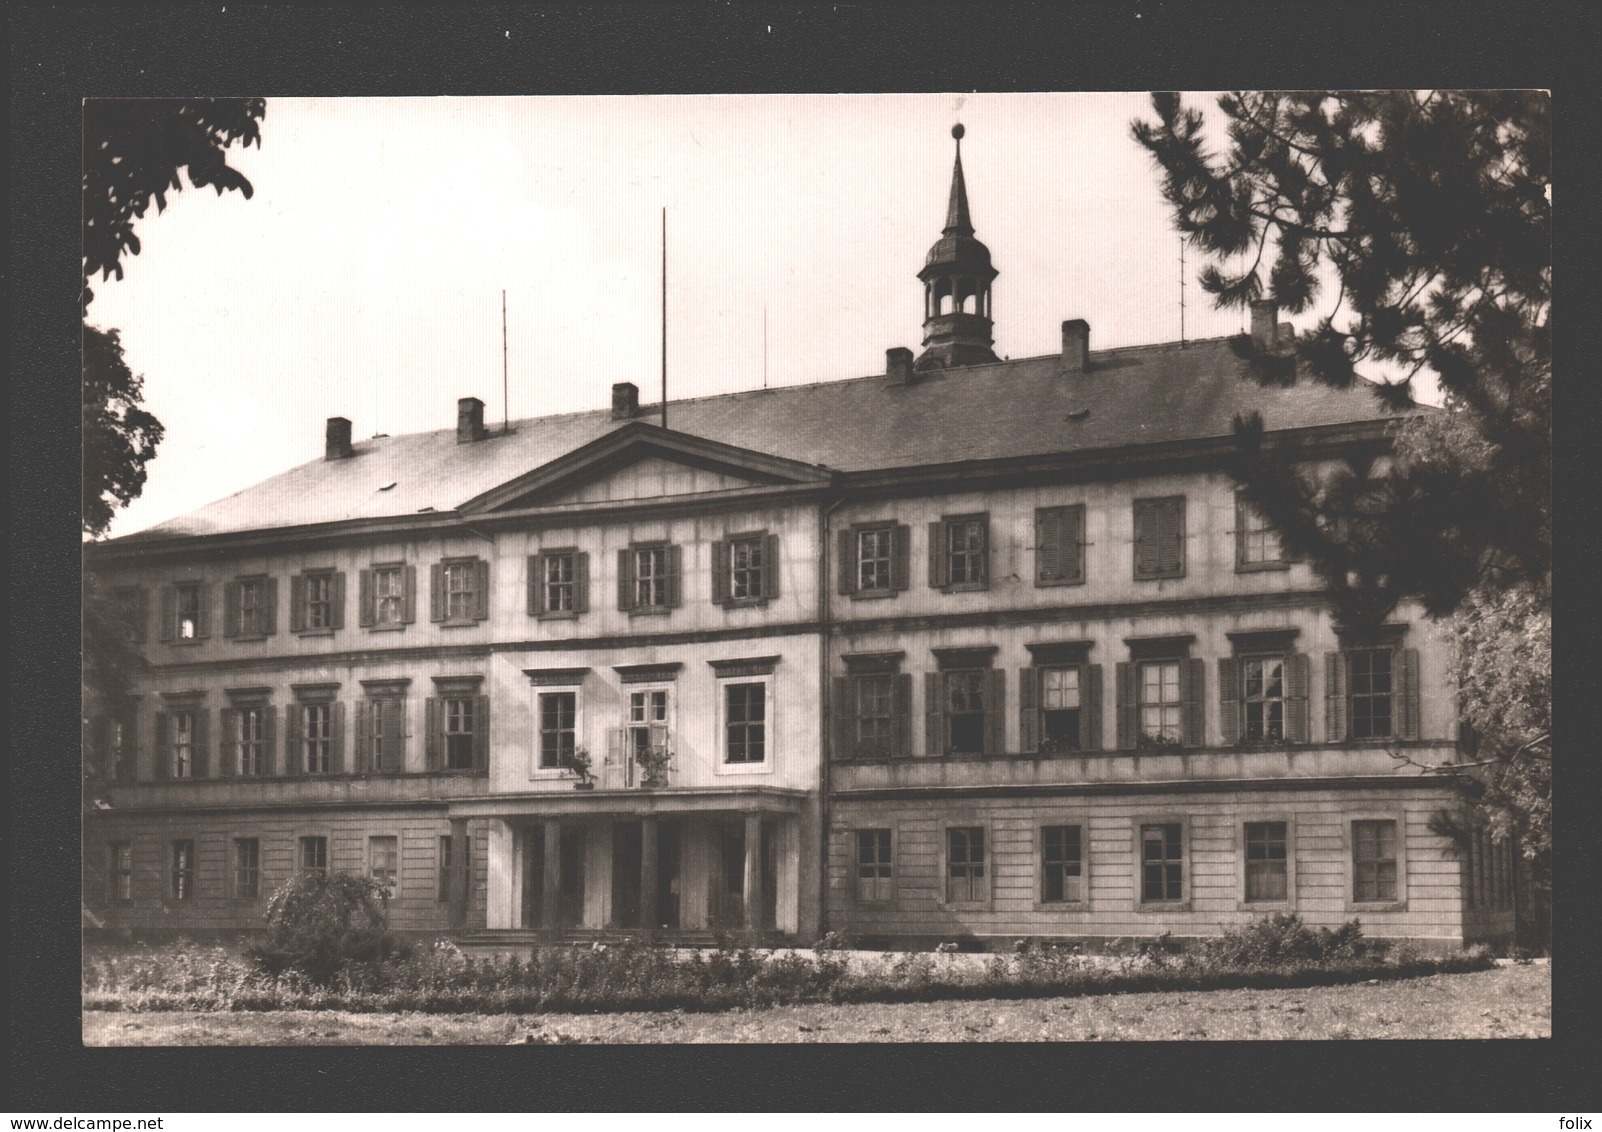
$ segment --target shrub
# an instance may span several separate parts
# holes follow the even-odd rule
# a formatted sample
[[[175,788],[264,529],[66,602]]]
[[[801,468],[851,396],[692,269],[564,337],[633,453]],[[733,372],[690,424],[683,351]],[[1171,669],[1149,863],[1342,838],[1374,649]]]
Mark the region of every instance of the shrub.
[[[270,898],[265,918],[269,928],[265,942],[247,949],[247,957],[269,975],[293,971],[319,986],[327,986],[342,974],[369,985],[377,972],[365,969],[397,956],[400,948],[389,930],[387,919],[387,891],[373,879],[338,872],[325,874],[300,873],[284,884]]]

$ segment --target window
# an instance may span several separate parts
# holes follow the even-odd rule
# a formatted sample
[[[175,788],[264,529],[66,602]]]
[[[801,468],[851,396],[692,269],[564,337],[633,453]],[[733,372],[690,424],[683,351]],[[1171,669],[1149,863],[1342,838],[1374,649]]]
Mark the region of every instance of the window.
[[[858,597],[888,597],[907,588],[910,541],[910,527],[889,522],[875,522],[854,525],[838,532],[838,590],[842,594]]]
[[[865,829],[857,831],[857,898],[859,902],[870,903],[887,902],[893,899],[892,848],[890,829]]]
[[[207,636],[204,596],[204,587],[198,583],[178,583],[171,590],[174,613],[170,619],[166,639],[189,641],[201,639]]]
[[[1081,584],[1085,579],[1084,562],[1084,508],[1083,504],[1037,509],[1035,513],[1036,550],[1035,565],[1035,585],[1040,586]]]
[[[778,597],[778,537],[764,532],[757,532],[732,536],[713,544],[712,602],[721,605],[760,604]]]
[[[988,671],[969,671],[943,672],[945,685],[947,729],[946,752],[954,754],[979,754],[985,751],[986,723],[986,710],[985,695]]]
[[[681,548],[663,543],[636,544],[618,552],[618,608],[627,612],[658,613],[677,606],[680,601]]]
[[[248,899],[257,899],[260,895],[260,847],[259,840],[254,838],[236,838],[233,843],[234,853],[234,893],[237,898]]]
[[[195,776],[196,769],[195,764],[198,712],[182,710],[173,712],[168,716],[171,733],[171,744],[169,752],[169,776],[178,779],[187,779]]]
[[[752,764],[765,762],[766,749],[766,684],[761,682],[725,684],[724,689],[726,711],[725,718],[725,762],[731,764]]]
[[[276,626],[276,580],[265,576],[240,577],[227,584],[224,591],[224,636],[242,639],[261,639],[274,633]]]
[[[964,516],[948,516],[930,526],[930,585],[947,591],[981,589],[988,585],[988,514]]]
[[[407,729],[405,692],[392,681],[363,682],[369,697],[358,705],[356,772],[399,773],[405,770]]]
[[[664,688],[633,690],[629,691],[628,722],[628,749],[630,757],[637,759],[642,755],[648,755],[654,750],[664,749],[667,741],[667,727],[669,692]]]
[[[261,705],[251,705],[234,710],[236,733],[237,773],[242,776],[259,776],[265,773],[265,707]]]
[[[554,769],[570,766],[576,745],[577,692],[572,691],[541,692],[538,697],[539,711],[539,737],[540,767]]]
[[[415,621],[415,594],[416,586],[415,567],[402,563],[383,563],[361,571],[359,577],[359,623],[364,627],[379,630],[397,630]]]
[[[571,617],[588,611],[589,557],[587,553],[568,548],[547,550],[529,558],[528,614],[547,617]]]
[[[109,782],[128,782],[134,780],[136,765],[136,710],[131,703],[119,714],[102,718],[102,748],[104,772]]]
[[[325,774],[332,770],[332,732],[334,705],[329,703],[304,704],[301,711],[302,725],[300,744],[303,760],[303,772],[309,774]]]
[[[1393,733],[1393,690],[1392,649],[1356,649],[1347,653],[1349,689],[1350,735],[1355,739],[1391,737]]]
[[[832,748],[835,758],[883,759],[910,756],[911,675],[899,672],[904,652],[847,653],[841,656],[848,674],[835,677],[831,687],[830,711],[833,725]]]
[[[1259,512],[1237,495],[1236,500],[1236,546],[1237,571],[1279,568],[1285,565],[1286,559],[1278,534]]]
[[[1139,579],[1179,578],[1185,574],[1185,499],[1182,495],[1155,499],[1136,500],[1134,504],[1134,578]]]
[[[1182,824],[1177,822],[1141,825],[1142,864],[1141,885],[1141,899],[1143,903],[1180,901],[1183,897]]]
[[[1004,673],[991,667],[997,649],[993,646],[960,648],[937,648],[933,650],[940,671],[926,674],[925,699],[927,713],[926,736],[927,752],[932,755],[960,755],[999,754],[1004,751]]]
[[[1178,744],[1182,740],[1181,699],[1179,686],[1181,661],[1176,660],[1142,662],[1139,666],[1139,738],[1152,742]]]
[[[1352,822],[1353,870],[1353,902],[1388,902],[1397,900],[1398,857],[1397,852],[1397,823],[1393,820],[1360,820]]]
[[[489,717],[489,698],[478,694],[482,676],[436,676],[434,680],[436,695],[427,699],[425,706],[426,730],[426,768],[431,771],[487,771],[487,748]]]
[[[1041,903],[1077,903],[1083,901],[1083,864],[1081,826],[1072,825],[1041,826]]]
[[[978,902],[986,899],[988,894],[985,870],[985,831],[983,827],[952,827],[947,829],[947,858],[946,903]]]
[[[446,902],[450,900],[453,839],[450,835],[440,835],[438,842],[438,887],[437,898],[439,902]]]
[[[393,896],[398,874],[398,838],[392,835],[370,836],[368,842],[368,854],[369,876],[384,889],[387,895]]]
[[[194,890],[194,842],[190,840],[179,840],[171,842],[170,896],[177,901],[186,901],[192,899]]]
[[[1080,667],[1050,667],[1039,670],[1041,727],[1040,752],[1053,753],[1079,750],[1080,745],[1081,713]]]
[[[1285,657],[1250,657],[1241,660],[1244,725],[1243,738],[1248,741],[1281,740],[1286,738],[1286,708]]]
[[[488,562],[477,557],[445,558],[431,568],[431,620],[448,627],[476,624],[488,618]]]
[[[315,634],[328,634],[343,627],[344,603],[344,573],[328,569],[308,570],[291,578],[291,631]]]
[[[894,693],[895,673],[868,673],[854,676],[855,710],[855,756],[863,758],[889,758],[894,752],[894,728],[895,718]]]
[[[475,764],[475,752],[477,729],[475,710],[478,696],[452,696],[443,699],[444,725],[444,752],[446,769],[472,769]]]
[[[109,868],[109,898],[114,903],[124,904],[132,901],[132,851],[131,842],[113,842],[108,846]]]
[[[1245,901],[1250,902],[1282,902],[1288,899],[1287,823],[1282,821],[1246,823],[1244,830],[1245,852]]]
[[[323,836],[301,836],[299,840],[299,867],[302,872],[319,876],[326,876],[328,868],[328,839]]]

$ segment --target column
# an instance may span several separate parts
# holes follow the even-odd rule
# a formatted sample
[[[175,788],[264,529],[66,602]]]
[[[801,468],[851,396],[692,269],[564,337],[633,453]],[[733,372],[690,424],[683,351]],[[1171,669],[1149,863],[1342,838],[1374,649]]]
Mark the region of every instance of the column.
[[[762,929],[762,816],[758,811],[745,814],[744,843],[744,879],[743,892],[745,927],[749,930],[756,931]]]
[[[543,824],[544,848],[541,926],[548,932],[554,933],[559,929],[560,885],[560,822],[548,818]]]
[[[653,814],[641,818],[641,850],[640,893],[641,925],[648,931],[653,931],[660,926],[660,915],[658,905],[658,820]]]
[[[452,853],[449,910],[449,922],[453,930],[465,929],[467,922],[467,913],[471,888],[472,870],[468,819],[451,819],[451,845]]]

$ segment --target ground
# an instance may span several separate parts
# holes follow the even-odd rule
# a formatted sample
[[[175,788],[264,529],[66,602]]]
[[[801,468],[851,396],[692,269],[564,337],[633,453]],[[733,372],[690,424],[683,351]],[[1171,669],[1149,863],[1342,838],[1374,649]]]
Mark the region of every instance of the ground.
[[[385,1045],[553,1043],[700,1043],[1219,1040],[1363,1038],[1549,1038],[1551,1034],[1551,980],[1549,964],[1503,965],[1491,971],[1370,984],[1278,991],[1170,992],[1011,1001],[987,1000],[902,1004],[812,1005],[704,1014],[669,1012],[603,1014],[477,1015],[363,1014],[329,1011],[206,1013],[85,1013],[83,1035],[85,1045]]]

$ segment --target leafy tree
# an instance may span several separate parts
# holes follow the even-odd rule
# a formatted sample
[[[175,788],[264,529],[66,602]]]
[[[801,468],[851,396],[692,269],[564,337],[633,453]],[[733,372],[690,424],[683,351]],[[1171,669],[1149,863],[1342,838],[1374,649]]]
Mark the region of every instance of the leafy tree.
[[[1551,559],[1549,99],[1539,92],[1476,92],[1236,93],[1218,99],[1228,144],[1215,153],[1204,139],[1205,116],[1169,93],[1153,96],[1156,122],[1135,121],[1132,133],[1154,158],[1179,231],[1205,255],[1201,284],[1223,306],[1241,306],[1268,294],[1290,313],[1323,307],[1317,326],[1276,353],[1260,354],[1246,338],[1236,341],[1247,370],[1265,384],[1306,379],[1341,388],[1353,386],[1365,362],[1398,375],[1370,386],[1384,407],[1411,408],[1416,376],[1432,375],[1480,456],[1444,469],[1435,462],[1362,463],[1322,478],[1310,474],[1294,449],[1265,446],[1260,416],[1238,420],[1236,474],[1248,498],[1327,579],[1342,616],[1351,622],[1379,619],[1403,598],[1416,598],[1433,614],[1448,613],[1479,585],[1548,587]]]
[[[247,957],[272,975],[293,969],[313,982],[326,985],[353,967],[373,964],[397,955],[400,948],[390,932],[387,919],[388,891],[373,878],[342,873],[302,873],[294,876],[270,896],[266,914],[267,932],[265,940],[247,951]]]
[[[83,334],[83,402],[82,406],[83,464],[82,526],[87,534],[99,537],[109,525],[116,509],[139,497],[146,479],[145,467],[163,438],[164,428],[158,419],[142,407],[143,380],[127,366],[118,330],[103,331],[85,323]]]

